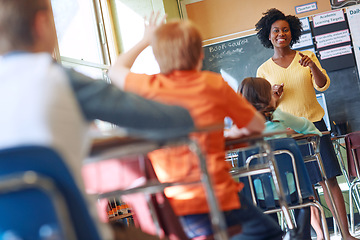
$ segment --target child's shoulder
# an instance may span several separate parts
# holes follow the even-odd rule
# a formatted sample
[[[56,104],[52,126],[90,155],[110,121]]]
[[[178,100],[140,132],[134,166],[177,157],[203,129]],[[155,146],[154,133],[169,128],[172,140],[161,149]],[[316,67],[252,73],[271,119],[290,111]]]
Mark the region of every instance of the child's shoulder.
[[[222,78],[222,75],[219,73],[214,72],[206,70],[202,70],[204,71],[201,71],[201,74],[216,78]]]
[[[209,81],[215,82],[218,81],[224,81],[223,76],[219,73],[214,72],[205,70],[203,71],[200,72],[200,73],[203,78]]]

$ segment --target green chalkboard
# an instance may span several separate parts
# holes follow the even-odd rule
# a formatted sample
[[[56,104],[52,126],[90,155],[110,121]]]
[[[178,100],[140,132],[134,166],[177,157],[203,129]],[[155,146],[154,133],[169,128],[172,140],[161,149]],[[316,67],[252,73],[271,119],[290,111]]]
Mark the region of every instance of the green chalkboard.
[[[246,77],[254,77],[259,66],[273,55],[273,50],[265,48],[260,42],[255,34],[244,37],[234,39],[210,45],[204,46],[204,53],[203,70],[208,70],[222,74],[225,80],[229,82],[233,86],[230,81],[235,80],[239,83]]]

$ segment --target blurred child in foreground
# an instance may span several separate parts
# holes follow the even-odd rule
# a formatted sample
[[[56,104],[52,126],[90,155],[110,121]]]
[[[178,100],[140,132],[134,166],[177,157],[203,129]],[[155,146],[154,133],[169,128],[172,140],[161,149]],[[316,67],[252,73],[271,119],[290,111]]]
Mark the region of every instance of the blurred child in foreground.
[[[89,148],[88,130],[92,120],[97,119],[110,122],[126,128],[131,134],[151,136],[162,136],[170,131],[183,135],[193,130],[193,122],[187,110],[176,106],[170,106],[147,100],[136,95],[122,91],[104,81],[97,81],[69,69],[64,68],[53,60],[51,55],[56,45],[56,35],[50,0],[0,0],[0,66],[0,110],[1,114],[0,123],[0,149],[32,145],[50,147],[60,154],[75,180],[81,192],[85,194],[81,177],[81,170],[83,162]],[[133,239],[137,237],[143,239],[154,239],[155,237],[146,235],[135,229],[120,229],[116,227],[111,231],[106,225],[98,223],[100,234],[94,229],[89,229],[87,239]],[[85,239],[85,236],[76,236],[80,239]],[[94,209],[93,205],[87,209]],[[94,215],[94,221],[98,220]]]

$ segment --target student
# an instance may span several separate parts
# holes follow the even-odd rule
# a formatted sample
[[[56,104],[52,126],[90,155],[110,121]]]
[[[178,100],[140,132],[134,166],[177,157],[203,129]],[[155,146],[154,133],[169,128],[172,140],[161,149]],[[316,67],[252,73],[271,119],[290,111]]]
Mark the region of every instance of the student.
[[[313,122],[320,131],[327,131],[325,123],[323,119],[324,111],[316,99],[315,89],[319,91],[324,91],[330,86],[330,80],[326,72],[321,66],[318,59],[312,51],[305,51],[301,52],[291,49],[291,46],[299,40],[301,33],[301,22],[296,16],[286,15],[277,9],[270,9],[264,15],[256,24],[257,35],[264,46],[268,48],[273,48],[274,52],[273,56],[261,65],[257,71],[257,76],[267,79],[274,87],[274,91],[279,99],[278,104],[282,111],[287,112],[299,117],[304,117]],[[340,220],[346,239],[356,239],[350,235],[348,229],[348,223],[344,200],[341,190],[335,177],[341,175],[341,170],[331,140],[330,135],[323,135],[320,141],[320,152],[324,165],[325,171],[327,175],[327,183],[333,197],[335,206],[339,214]],[[325,190],[325,183],[315,162],[307,165],[307,167],[312,184],[319,183]],[[328,206],[331,206],[327,190],[324,195]],[[332,206],[330,209],[333,212]]]
[[[187,110],[180,107],[166,105],[145,99],[131,93],[124,92],[104,81],[96,81],[71,70],[65,69],[53,61],[51,54],[55,47],[56,35],[51,8],[49,0],[0,0],[0,53],[1,57],[0,62],[0,110],[1,114],[0,123],[0,148],[4,149],[24,145],[34,145],[47,146],[53,148],[63,157],[80,189],[85,193],[82,186],[81,172],[82,162],[89,147],[87,135],[91,120],[98,119],[110,122],[126,128],[130,133],[156,137],[164,136],[170,132],[183,135],[194,129],[194,124]],[[114,239],[115,233],[111,231],[104,225],[100,230],[104,239]],[[117,235],[127,235],[126,231],[121,230]],[[150,239],[142,234],[143,239]],[[126,237],[131,240],[131,235]],[[138,230],[135,234],[141,234]]]
[[[314,124],[304,117],[297,117],[289,113],[281,111],[281,109],[276,107],[276,99],[273,94],[272,86],[266,79],[249,77],[244,79],[239,86],[238,90],[238,94],[244,97],[260,112],[263,114],[266,120],[264,133],[276,132],[279,131],[284,131],[290,128],[299,133],[306,134],[316,134],[320,136],[323,134],[316,128]],[[264,200],[264,196],[262,192],[262,187],[258,185],[258,182],[255,182],[255,187],[260,204],[264,203],[261,200]],[[308,226],[304,226],[303,235],[304,239],[311,239],[310,228],[310,221],[307,221]],[[230,137],[237,137],[239,130],[233,125],[230,130],[226,132],[226,135]],[[295,192],[295,183],[292,178],[288,181],[289,191],[291,194]],[[323,237],[321,227],[319,232],[318,225],[314,225],[314,229],[318,231],[316,232],[319,240]],[[273,136],[275,137],[287,137],[283,134]],[[278,199],[275,189],[273,189],[275,199]],[[318,210],[316,209],[312,209],[312,213]],[[295,162],[299,165],[304,163]],[[301,165],[296,167],[300,169]],[[314,221],[312,218],[312,224]]]
[[[263,114],[266,120],[264,133],[274,132],[279,131],[284,131],[290,128],[299,133],[306,134],[316,134],[322,136],[321,132],[316,128],[314,124],[307,119],[303,117],[297,117],[289,113],[281,111],[281,109],[276,106],[276,98],[274,97],[271,84],[264,78],[258,78],[250,77],[244,79],[239,86],[238,90],[238,94],[242,96],[254,106],[259,112]],[[226,134],[230,137],[235,137],[237,129],[235,125]],[[282,136],[275,136],[278,137],[284,137]]]
[[[239,128],[244,128],[249,133],[260,133],[264,127],[264,118],[243,98],[237,95],[226,82],[222,79],[221,75],[201,70],[203,54],[202,49],[202,41],[199,31],[188,21],[174,21],[163,24],[162,21],[158,24],[159,17],[152,15],[146,28],[143,39],[130,50],[120,55],[116,63],[109,71],[109,75],[118,86],[146,97],[168,103],[178,104],[188,109],[194,120],[197,127],[219,124],[223,124],[225,116],[229,116]],[[200,144],[207,157],[207,164],[217,198],[221,208],[225,213],[227,227],[242,226],[242,234],[236,234],[233,239],[281,239],[282,232],[277,223],[260,211],[240,195],[240,200],[238,192],[243,186],[234,181],[229,174],[230,166],[225,160],[223,129],[207,133],[198,133],[193,136]],[[212,234],[208,206],[203,188],[199,185],[168,188],[165,193],[175,212],[179,216],[188,237],[206,236]],[[157,151],[149,155],[157,175],[160,181],[167,181],[199,174],[196,158],[187,149],[177,148],[163,151]],[[161,73],[153,75],[137,74],[129,72],[137,56],[150,44],[160,68]]]

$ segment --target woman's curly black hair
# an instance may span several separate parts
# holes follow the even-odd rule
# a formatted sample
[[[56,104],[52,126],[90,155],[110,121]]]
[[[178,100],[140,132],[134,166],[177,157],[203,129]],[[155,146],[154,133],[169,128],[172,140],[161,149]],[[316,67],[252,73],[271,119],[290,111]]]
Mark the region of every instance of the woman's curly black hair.
[[[264,15],[255,25],[257,33],[257,36],[263,45],[267,48],[273,48],[273,46],[269,38],[271,27],[273,23],[279,20],[284,20],[288,22],[289,24],[292,38],[290,43],[290,47],[291,46],[298,41],[301,35],[302,27],[300,20],[296,16],[290,15],[284,16],[286,15],[277,9],[274,8],[270,9],[265,13],[262,14]]]

